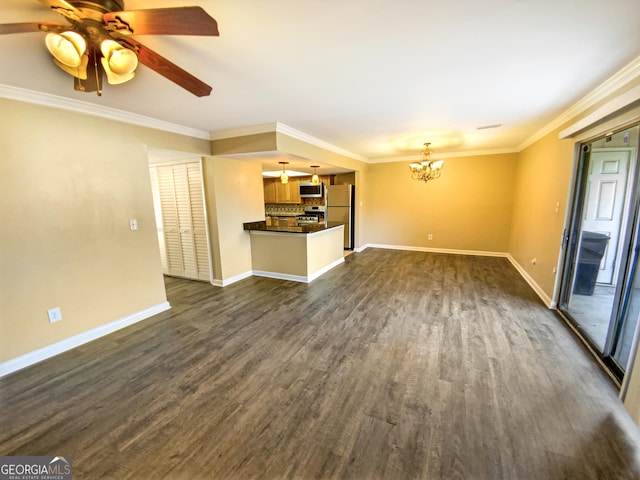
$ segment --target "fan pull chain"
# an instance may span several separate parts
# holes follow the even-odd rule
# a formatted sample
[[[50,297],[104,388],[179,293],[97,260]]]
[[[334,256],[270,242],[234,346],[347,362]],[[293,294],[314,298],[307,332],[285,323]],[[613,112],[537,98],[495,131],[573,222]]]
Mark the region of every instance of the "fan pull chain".
[[[100,75],[98,63],[98,57],[97,52],[94,51],[93,60],[95,77],[96,81],[96,92],[98,96],[102,95],[101,83],[99,75]]]

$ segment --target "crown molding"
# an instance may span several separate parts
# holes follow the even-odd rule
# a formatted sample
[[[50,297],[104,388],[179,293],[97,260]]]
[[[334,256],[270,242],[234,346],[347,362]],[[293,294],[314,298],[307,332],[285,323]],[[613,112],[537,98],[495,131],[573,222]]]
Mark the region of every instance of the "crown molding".
[[[215,140],[267,133],[280,133],[314,146],[354,159],[369,163],[371,159],[346,150],[317,138],[279,122],[268,123],[239,128],[216,131],[211,133],[211,139]]]
[[[553,120],[545,126],[526,139],[518,148],[520,152],[529,146],[560,127],[586,110],[592,107],[632,81],[640,77],[640,55],[581,99],[575,103]]]
[[[559,132],[558,138],[563,139],[571,137],[583,130],[591,126],[600,120],[639,100],[640,100],[640,84],[606,103],[588,115]]]
[[[0,84],[0,98],[15,100],[89,115],[121,122],[201,139],[210,140],[209,132],[180,125],[144,116],[109,107],[102,106],[82,101],[7,85]]]
[[[331,152],[370,164],[406,161],[414,160],[415,156],[390,157],[373,159],[351,152],[278,122],[272,122],[246,127],[209,132],[144,116],[113,108],[98,105],[82,101],[7,85],[0,84],[0,98],[4,98],[76,112],[168,132],[206,140],[214,140],[266,133],[280,133]],[[482,150],[433,154],[431,158],[445,158],[518,153],[603,100],[640,76],[640,55],[615,74],[528,138],[515,148]],[[562,136],[573,128],[584,128],[587,123],[592,124],[607,115],[638,99],[638,86],[617,98],[612,100],[588,116],[563,131]]]
[[[369,163],[370,159],[361,155],[351,152],[329,143],[312,136],[288,126],[278,122],[276,122],[276,131],[301,141],[338,154],[344,156],[364,162]]]
[[[434,160],[440,159],[468,157],[477,156],[494,155],[520,153],[518,148],[506,148],[504,149],[492,149],[468,151],[436,153],[432,153],[430,157]],[[401,156],[370,159],[369,158],[368,163],[372,164],[401,162],[411,162],[419,160],[421,152],[414,153],[416,154]]]

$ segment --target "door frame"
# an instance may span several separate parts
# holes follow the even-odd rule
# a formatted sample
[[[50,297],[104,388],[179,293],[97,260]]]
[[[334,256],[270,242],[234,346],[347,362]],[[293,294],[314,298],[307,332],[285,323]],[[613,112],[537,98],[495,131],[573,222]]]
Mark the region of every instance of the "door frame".
[[[624,124],[611,131],[602,131],[598,134],[577,141],[575,145],[575,158],[565,226],[558,265],[560,269],[559,280],[555,289],[556,307],[562,316],[568,321],[572,328],[617,381],[623,380],[625,366],[618,366],[612,356],[616,340],[614,335],[619,328],[621,303],[626,287],[626,276],[629,264],[636,223],[628,219],[634,218],[640,208],[640,193],[636,191],[639,184],[639,150],[634,147],[612,147],[611,150],[627,150],[631,152],[623,217],[620,234],[618,253],[614,275],[615,289],[612,311],[609,320],[607,336],[603,350],[592,341],[564,306],[568,304],[571,293],[575,270],[577,266],[579,239],[581,232],[583,210],[586,199],[586,186],[589,176],[585,171],[589,160],[586,156],[599,147],[592,148],[591,144],[598,140],[635,127],[640,126],[640,122],[636,119]]]
[[[153,161],[149,160],[148,165],[149,168],[154,167],[187,164],[195,164],[197,163],[201,179],[200,186],[200,192],[202,196],[206,241],[209,279],[200,281],[207,281],[212,284],[214,280],[213,257],[211,242],[209,223],[209,217],[206,198],[203,158],[200,156],[189,154],[183,158],[176,158],[156,160]],[[154,200],[154,214],[156,207]],[[166,254],[166,241],[164,245]]]

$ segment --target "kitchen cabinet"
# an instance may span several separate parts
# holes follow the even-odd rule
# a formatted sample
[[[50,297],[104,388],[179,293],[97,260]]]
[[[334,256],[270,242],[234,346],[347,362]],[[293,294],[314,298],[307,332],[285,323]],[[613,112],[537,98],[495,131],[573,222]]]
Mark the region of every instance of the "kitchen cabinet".
[[[290,203],[295,204],[300,204],[301,200],[299,192],[300,178],[289,178]]]
[[[276,203],[284,203],[282,204],[290,203],[290,187],[289,183],[283,185],[278,179],[275,183],[276,197]]]
[[[290,177],[287,184],[282,184],[279,178],[267,178],[263,179],[264,193],[264,204],[299,204],[303,203],[299,193],[299,187],[300,183],[311,182],[311,176],[307,177]],[[334,184],[334,175],[319,176],[321,182],[327,187]]]
[[[299,194],[299,190],[300,178],[289,178],[289,182],[286,184],[282,184],[278,178],[263,179],[264,193],[264,203],[285,204],[297,204],[302,203]]]
[[[264,203],[277,203],[276,190],[275,179],[264,179],[263,183],[264,187]]]

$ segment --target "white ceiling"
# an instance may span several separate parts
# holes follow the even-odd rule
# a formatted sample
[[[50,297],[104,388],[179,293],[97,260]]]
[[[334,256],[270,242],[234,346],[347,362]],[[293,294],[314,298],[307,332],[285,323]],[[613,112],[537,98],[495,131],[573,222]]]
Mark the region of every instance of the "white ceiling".
[[[640,54],[640,11],[638,0],[361,0],[323,1],[301,0],[158,0],[154,1],[126,0],[126,9],[136,9],[199,5],[218,21],[221,37],[140,36],[136,39],[214,87],[211,97],[198,98],[141,65],[134,80],[121,86],[105,86],[102,97],[74,91],[72,78],[53,65],[40,33],[0,35],[0,83],[115,108],[210,132],[278,122],[373,161],[403,158],[418,153],[423,142],[432,141],[435,152],[514,151],[541,128]],[[36,0],[1,0],[0,23],[40,21],[65,21]],[[481,126],[501,124],[498,128],[478,130]]]

